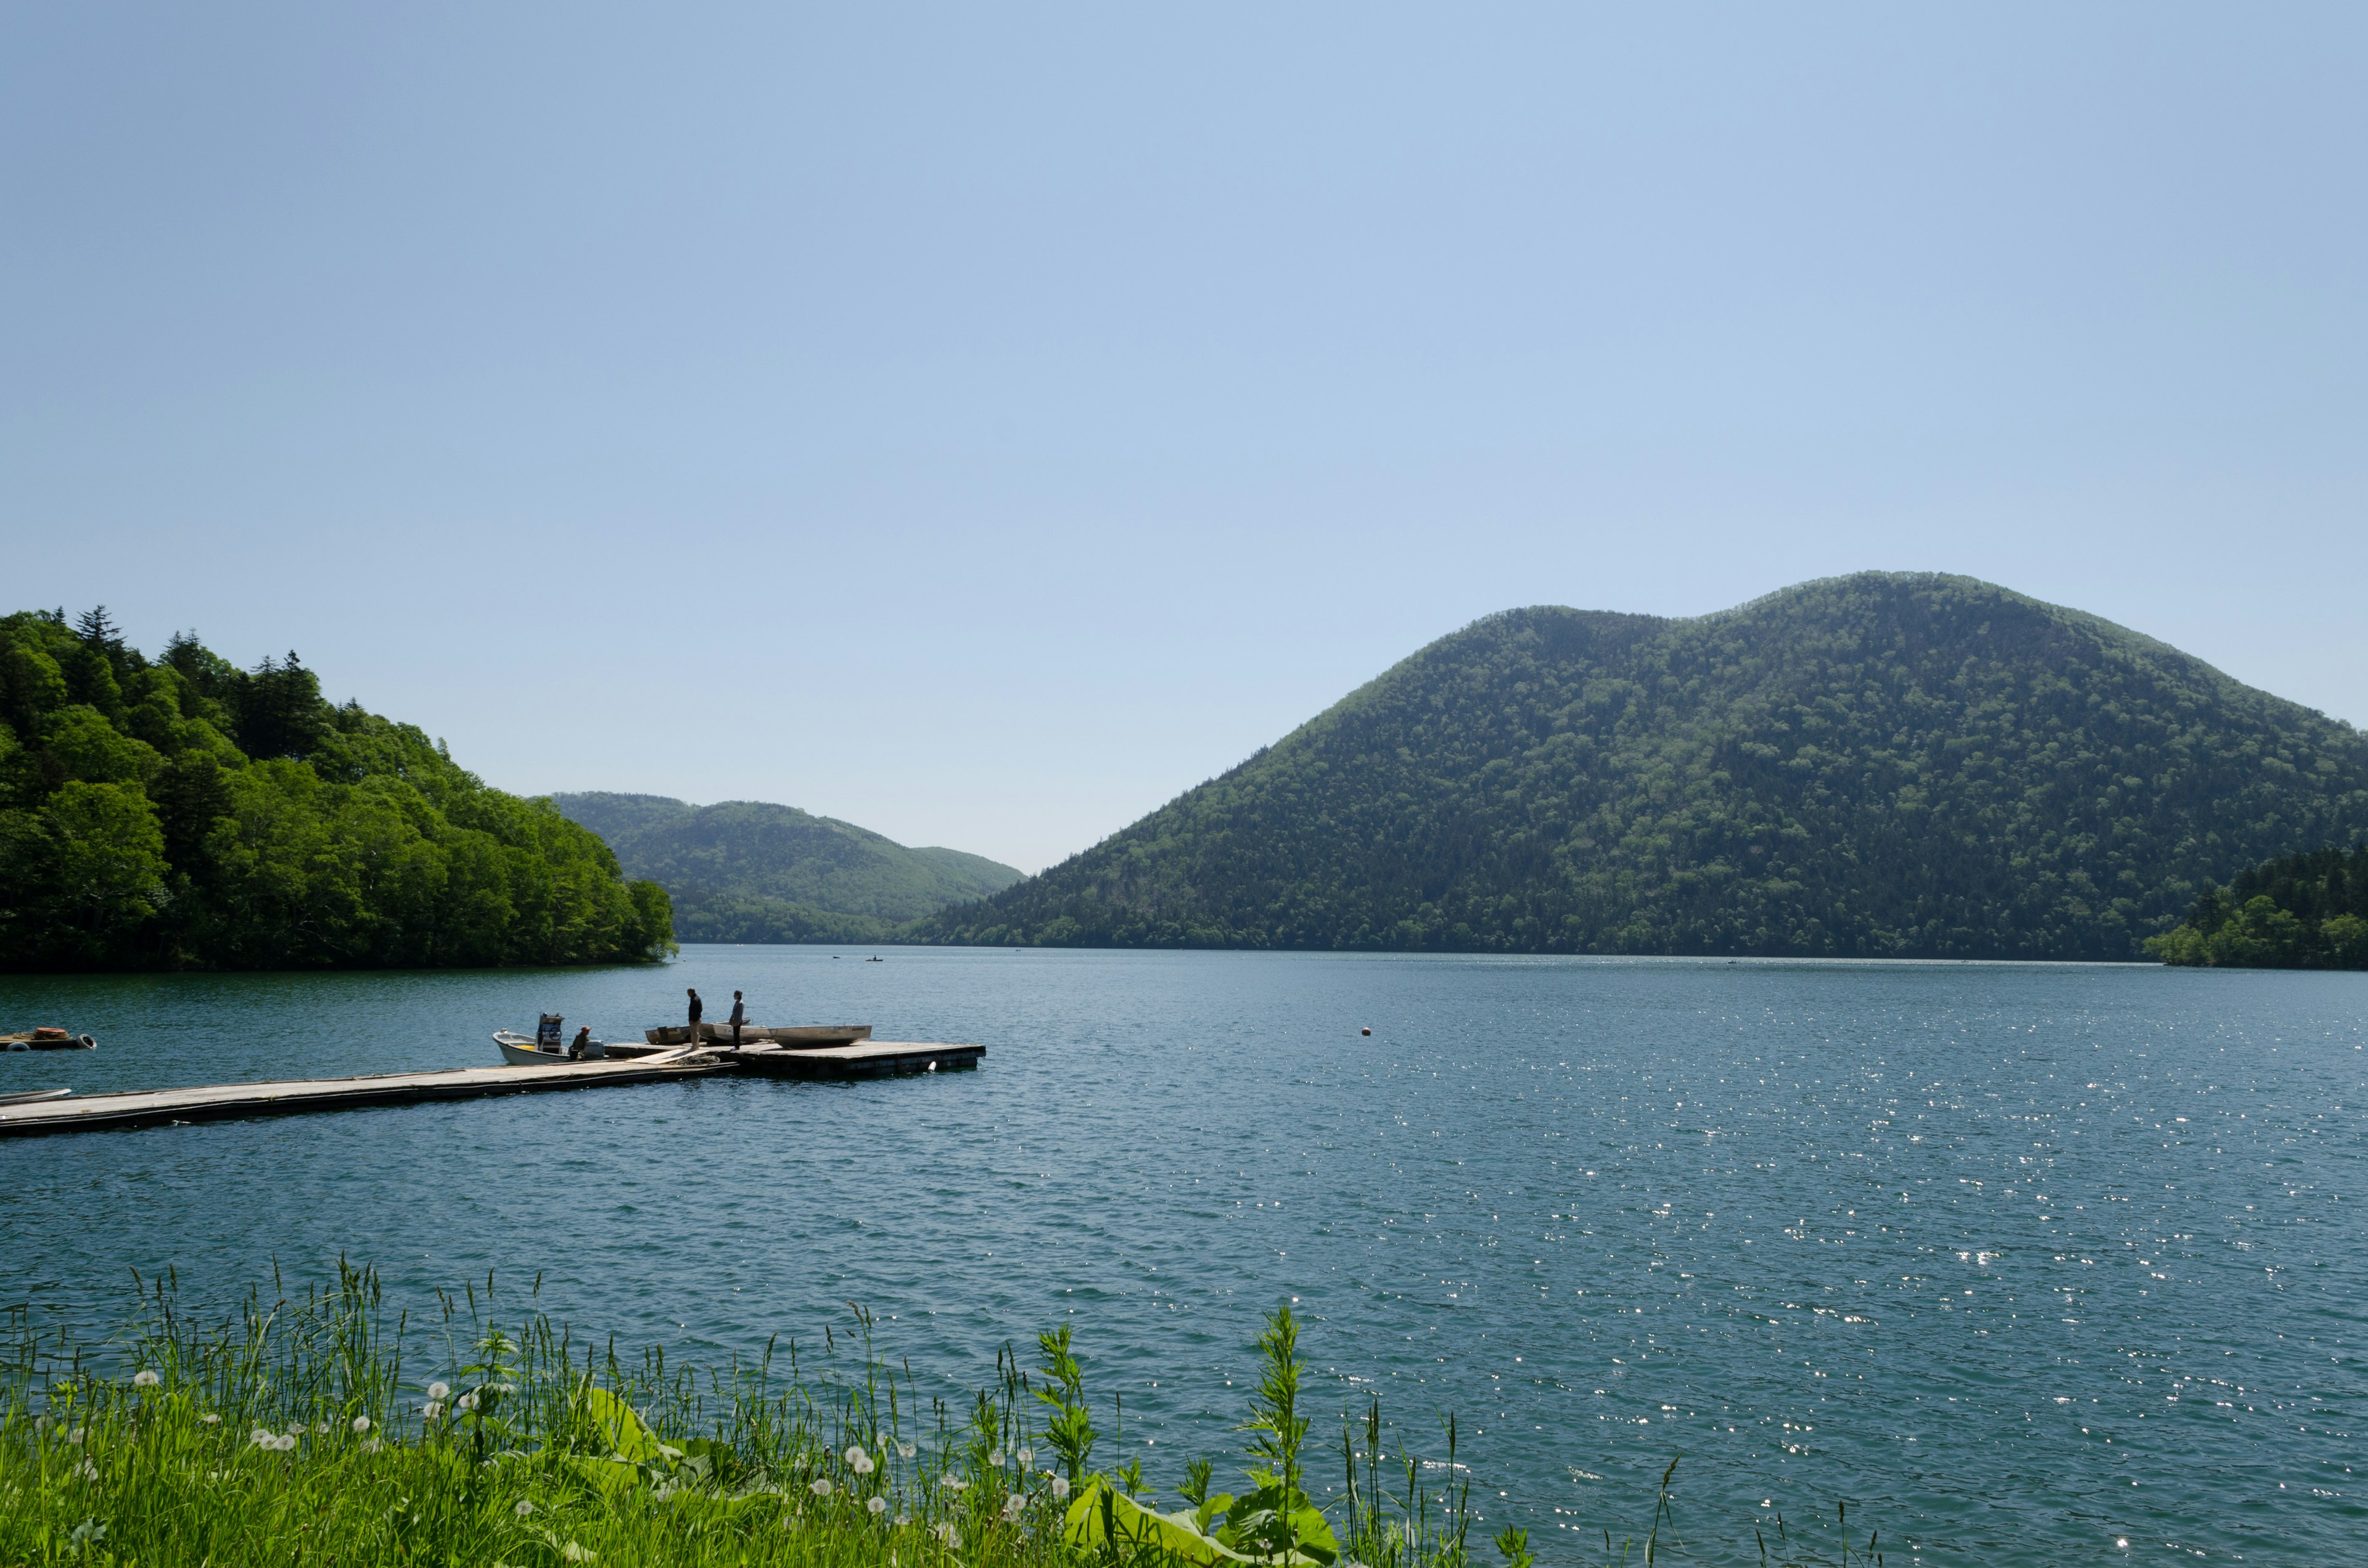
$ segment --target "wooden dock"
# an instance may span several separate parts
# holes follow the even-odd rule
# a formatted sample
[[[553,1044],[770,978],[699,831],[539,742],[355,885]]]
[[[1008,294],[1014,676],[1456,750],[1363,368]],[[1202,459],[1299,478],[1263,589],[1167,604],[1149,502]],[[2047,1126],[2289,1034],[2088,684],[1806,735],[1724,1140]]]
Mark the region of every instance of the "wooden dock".
[[[863,1041],[858,1044],[814,1049],[747,1048],[739,1052],[699,1051],[671,1060],[628,1060],[472,1068],[95,1094],[0,1108],[0,1138],[165,1125],[657,1083],[733,1074],[812,1079],[869,1078],[975,1068],[985,1053],[983,1046]]]

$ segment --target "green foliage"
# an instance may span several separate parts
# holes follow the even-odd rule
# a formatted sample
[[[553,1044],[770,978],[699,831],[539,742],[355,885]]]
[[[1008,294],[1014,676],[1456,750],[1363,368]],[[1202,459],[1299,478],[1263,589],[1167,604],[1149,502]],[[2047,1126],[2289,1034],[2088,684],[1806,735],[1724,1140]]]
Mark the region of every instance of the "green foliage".
[[[99,609],[69,627],[62,611],[0,617],[0,970],[435,966],[610,962],[658,957],[673,948],[670,904],[662,887],[625,881],[606,846],[548,805],[489,790],[415,727],[328,702],[295,654],[241,672],[184,633],[154,663],[127,645]]]
[[[1686,621],[1547,608],[1504,612],[1429,646],[1270,747],[1073,859],[988,899],[923,919],[920,939],[1004,944],[2127,960],[2231,868],[2368,829],[2368,741],[2346,725],[2241,685],[2169,647],[2089,616],[1958,576],[1871,574],[1804,585],[1721,614]]]
[[[1045,1439],[1059,1458],[1071,1487],[1082,1487],[1097,1437],[1083,1390],[1082,1368],[1072,1349],[1072,1326],[1064,1322],[1056,1331],[1040,1334],[1039,1344],[1043,1359],[1041,1369],[1046,1381],[1034,1390],[1037,1398],[1051,1408],[1045,1429]]]
[[[939,847],[907,848],[869,830],[781,805],[734,801],[700,808],[666,797],[579,792],[551,797],[562,813],[599,834],[613,848],[628,875],[661,882],[674,897],[678,935],[689,941],[862,944],[892,938],[898,925],[953,903],[990,895],[1019,880],[1020,872],[981,857]]]
[[[2345,851],[2332,847],[2275,858],[2240,871],[2227,889],[2207,885],[2182,925],[2146,942],[2146,950],[2168,964],[2194,966],[2368,969],[2368,843]]]

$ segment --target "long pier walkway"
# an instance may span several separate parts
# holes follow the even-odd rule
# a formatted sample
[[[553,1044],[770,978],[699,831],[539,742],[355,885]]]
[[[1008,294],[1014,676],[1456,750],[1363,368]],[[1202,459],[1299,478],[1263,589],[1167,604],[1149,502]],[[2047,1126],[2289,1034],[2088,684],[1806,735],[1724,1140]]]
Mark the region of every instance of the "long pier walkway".
[[[727,1074],[755,1074],[806,1079],[867,1078],[975,1068],[985,1051],[982,1046],[869,1041],[805,1051],[754,1046],[738,1052],[702,1051],[630,1060],[486,1067],[95,1094],[0,1106],[0,1138],[392,1106],[503,1096],[651,1084]]]

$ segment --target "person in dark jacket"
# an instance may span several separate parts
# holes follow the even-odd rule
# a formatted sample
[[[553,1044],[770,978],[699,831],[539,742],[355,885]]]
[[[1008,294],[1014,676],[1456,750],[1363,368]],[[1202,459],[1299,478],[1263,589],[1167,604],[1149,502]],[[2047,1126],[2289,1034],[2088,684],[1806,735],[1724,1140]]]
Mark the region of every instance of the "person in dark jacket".
[[[735,990],[733,994],[734,1000],[728,1021],[733,1032],[733,1049],[736,1051],[740,1049],[742,1041],[742,1030],[746,1021],[746,1011],[742,993]]]
[[[700,1041],[700,1026],[703,1009],[703,1004],[695,988],[687,988],[688,1003],[688,1043],[695,1048]]]

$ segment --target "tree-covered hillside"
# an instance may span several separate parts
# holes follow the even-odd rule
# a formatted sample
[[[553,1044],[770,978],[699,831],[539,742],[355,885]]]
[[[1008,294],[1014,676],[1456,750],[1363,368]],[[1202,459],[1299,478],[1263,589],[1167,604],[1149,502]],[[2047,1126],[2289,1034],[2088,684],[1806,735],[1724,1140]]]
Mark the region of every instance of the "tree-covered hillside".
[[[1871,574],[1802,585],[1726,612],[1688,621],[1543,607],[1495,615],[1424,649],[1268,749],[1089,850],[984,903],[942,912],[916,928],[928,939],[967,942],[1656,953],[2128,959],[2185,912],[2205,882],[2274,855],[2351,837],[2368,826],[2368,742],[2348,726],[2236,682],[2177,650],[2096,618],[1964,577]]]
[[[551,797],[563,813],[598,833],[611,846],[629,874],[655,880],[670,891],[678,935],[688,941],[861,943],[889,937],[897,926],[952,903],[985,897],[1019,881],[1019,871],[978,856],[939,847],[908,848],[870,830],[782,805],[733,801],[701,808],[660,796],[577,792]]]
[[[2355,845],[2349,853],[2331,847],[2275,859],[2241,870],[2227,888],[2207,885],[2184,923],[2147,942],[2147,950],[2170,964],[2198,966],[2368,969],[2368,845]]]
[[[594,963],[651,959],[673,949],[667,897],[655,883],[625,881],[606,846],[548,805],[486,788],[416,728],[322,699],[317,677],[292,654],[243,672],[184,634],[153,661],[124,643],[99,609],[69,627],[63,612],[24,612],[0,619],[0,967],[7,970],[435,966]]]

